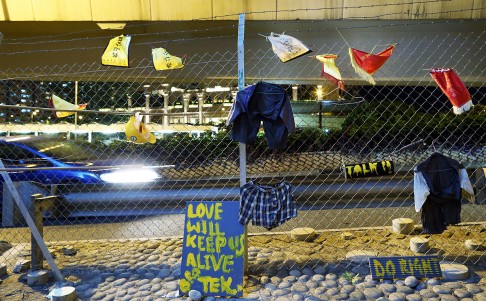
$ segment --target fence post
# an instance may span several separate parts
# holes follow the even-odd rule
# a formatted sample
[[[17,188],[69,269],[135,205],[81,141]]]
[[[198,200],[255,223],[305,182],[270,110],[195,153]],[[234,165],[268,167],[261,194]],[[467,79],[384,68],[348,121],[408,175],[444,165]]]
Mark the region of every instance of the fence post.
[[[61,273],[57,266],[44,241],[36,227],[34,222],[26,206],[22,201],[21,197],[19,193],[15,187],[9,174],[5,171],[1,171],[0,173],[3,178],[5,183],[11,192],[16,203],[30,228],[31,232],[40,248],[41,248],[43,254],[52,270],[55,277],[58,282],[63,282],[64,278]],[[5,170],[5,166],[0,158],[0,168]]]
[[[42,209],[39,202],[39,198],[44,196],[41,194],[33,194],[31,197],[32,204],[31,211],[31,215],[33,219],[36,228],[39,232],[42,239],[43,237],[43,222]],[[31,232],[31,262],[32,272],[43,268],[43,257],[42,252],[40,248],[35,239],[34,235]]]
[[[241,91],[244,89],[244,39],[245,18],[245,14],[239,14],[238,33],[238,43],[237,47],[238,59],[238,90]],[[240,179],[240,187],[246,184],[246,144],[239,142],[239,157]],[[248,270],[248,235],[247,226],[245,226],[245,235],[244,268],[246,274]]]

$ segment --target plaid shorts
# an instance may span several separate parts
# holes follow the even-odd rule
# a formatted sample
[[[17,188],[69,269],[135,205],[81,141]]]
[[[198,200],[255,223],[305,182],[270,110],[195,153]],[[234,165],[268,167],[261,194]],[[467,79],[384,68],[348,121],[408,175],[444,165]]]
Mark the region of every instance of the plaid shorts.
[[[239,222],[246,225],[251,220],[253,225],[262,226],[269,230],[282,224],[297,215],[297,211],[294,205],[294,198],[292,194],[292,186],[288,183],[283,181],[273,186],[267,185],[261,185],[251,181],[240,188],[241,200],[240,198]]]

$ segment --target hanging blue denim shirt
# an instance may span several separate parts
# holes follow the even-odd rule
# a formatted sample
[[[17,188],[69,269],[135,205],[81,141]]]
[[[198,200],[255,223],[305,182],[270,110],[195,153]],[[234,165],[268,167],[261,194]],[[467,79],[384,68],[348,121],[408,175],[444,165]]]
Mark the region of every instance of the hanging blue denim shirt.
[[[283,149],[287,148],[288,138],[288,134],[294,132],[295,128],[294,118],[288,94],[283,88],[277,85],[264,82],[260,82],[252,85],[237,93],[236,98],[227,120],[227,125],[233,124],[231,135],[231,139],[244,143],[249,144],[253,143],[259,130],[261,122],[263,122],[264,133],[270,150]]]

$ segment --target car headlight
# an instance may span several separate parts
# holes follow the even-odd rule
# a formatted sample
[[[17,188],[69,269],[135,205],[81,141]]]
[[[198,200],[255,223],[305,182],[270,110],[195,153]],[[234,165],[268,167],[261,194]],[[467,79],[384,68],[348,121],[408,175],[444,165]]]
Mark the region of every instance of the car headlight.
[[[141,168],[139,169],[129,169],[117,170],[112,172],[101,174],[100,177],[104,182],[113,183],[139,183],[148,182],[156,180],[159,176],[157,172],[151,169],[145,169]]]

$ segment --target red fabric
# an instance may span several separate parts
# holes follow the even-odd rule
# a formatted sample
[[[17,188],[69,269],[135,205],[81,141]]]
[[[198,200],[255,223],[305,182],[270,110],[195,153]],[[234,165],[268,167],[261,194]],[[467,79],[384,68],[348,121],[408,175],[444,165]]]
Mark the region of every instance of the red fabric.
[[[325,78],[327,80],[333,85],[337,87],[343,91],[345,91],[345,87],[343,81],[336,78],[329,74],[324,71],[324,66],[323,69],[321,73],[321,78]]]
[[[375,73],[388,59],[392,55],[395,45],[392,45],[376,55],[352,48],[351,49],[351,53],[353,54],[354,60],[358,65],[362,69],[367,73],[371,75]]]
[[[335,60],[339,57],[334,54],[327,54],[323,55],[317,55],[315,58],[322,62],[321,78],[325,78],[327,80],[333,85],[339,88],[343,91],[345,91],[344,83],[339,70],[335,64]]]
[[[471,97],[467,89],[464,84],[454,71],[452,68],[437,68],[430,70],[430,74],[434,80],[438,85],[443,92],[449,99],[455,108],[460,108],[466,104],[471,101]]]

